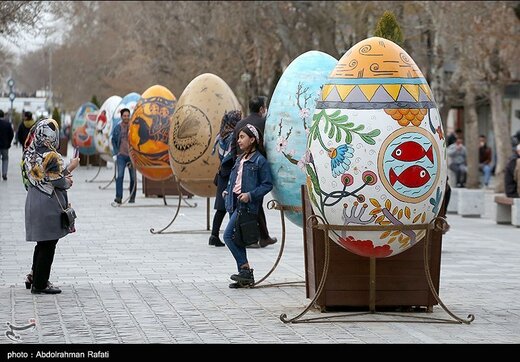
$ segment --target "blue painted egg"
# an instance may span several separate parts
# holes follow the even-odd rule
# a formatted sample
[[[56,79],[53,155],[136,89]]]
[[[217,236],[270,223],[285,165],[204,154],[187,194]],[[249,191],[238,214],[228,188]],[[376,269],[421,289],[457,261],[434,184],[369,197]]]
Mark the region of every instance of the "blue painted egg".
[[[114,127],[121,122],[121,117],[120,113],[121,109],[126,108],[130,109],[130,117],[131,117],[139,99],[141,98],[140,94],[136,93],[137,92],[132,92],[123,97],[123,98],[119,104],[116,108],[112,116],[112,120],[111,124],[108,124],[109,129],[107,130],[110,135],[110,149],[113,155],[113,148],[111,140],[112,140],[113,132]]]
[[[301,187],[306,181],[305,164],[307,135],[310,127],[316,103],[319,99],[322,85],[326,82],[328,76],[337,64],[337,60],[328,54],[318,51],[308,51],[294,59],[285,70],[277,84],[269,104],[264,133],[264,144],[267,154],[267,159],[273,175],[273,186],[272,195],[282,205],[301,207]],[[298,211],[287,211],[286,214],[289,220],[300,227],[303,225],[302,213]]]

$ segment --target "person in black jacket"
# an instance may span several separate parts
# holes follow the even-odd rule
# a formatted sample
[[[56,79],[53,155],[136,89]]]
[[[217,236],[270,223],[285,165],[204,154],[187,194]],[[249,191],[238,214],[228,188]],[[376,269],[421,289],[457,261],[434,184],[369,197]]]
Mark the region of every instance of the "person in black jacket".
[[[250,115],[237,123],[234,130],[231,151],[235,160],[242,152],[237,146],[237,141],[239,132],[245,125],[250,124],[256,127],[263,136],[267,112],[267,97],[263,96],[254,96],[249,102],[249,107]],[[249,247],[266,247],[266,246],[277,242],[277,238],[271,238],[268,231],[265,214],[262,206],[260,206],[258,213],[258,219],[260,235],[260,239],[258,244],[254,244]]]
[[[218,154],[220,161],[220,165],[214,181],[217,188],[214,207],[216,211],[213,218],[211,234],[209,240],[209,244],[218,247],[226,246],[219,238],[220,228],[226,213],[225,202],[222,196],[222,192],[226,189],[231,171],[234,164],[234,159],[231,150],[231,144],[233,140],[234,129],[236,125],[242,117],[242,112],[236,109],[225,114],[221,122],[220,130],[215,142],[213,150],[213,155],[218,149]]]
[[[516,198],[520,197],[519,193],[520,175],[520,143],[516,147],[516,151],[514,156],[510,159],[506,167],[504,176],[505,186],[505,192],[507,197]]]
[[[9,156],[9,149],[11,146],[12,141],[14,137],[14,132],[12,126],[10,122],[4,119],[4,112],[0,109],[0,156],[2,160],[2,179],[7,181],[7,176]]]
[[[35,120],[34,120],[31,112],[28,111],[24,113],[24,120],[20,124],[17,131],[17,138],[22,147],[22,154],[24,150],[25,152],[26,147],[25,143],[30,130],[35,123]]]

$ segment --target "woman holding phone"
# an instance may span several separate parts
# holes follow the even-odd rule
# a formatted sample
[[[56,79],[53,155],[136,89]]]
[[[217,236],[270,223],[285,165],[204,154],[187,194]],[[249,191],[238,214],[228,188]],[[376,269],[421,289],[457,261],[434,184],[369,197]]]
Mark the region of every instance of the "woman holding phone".
[[[57,151],[59,144],[59,128],[57,122],[52,119],[44,119],[37,123],[34,130],[34,138],[23,155],[25,171],[29,180],[29,184],[25,207],[25,217],[26,239],[37,243],[34,250],[31,273],[27,274],[25,282],[27,289],[31,288],[31,294],[56,294],[61,293],[60,289],[52,285],[49,281],[49,277],[57,243],[59,239],[74,231],[73,227],[67,228],[62,226],[61,213],[68,205],[67,190],[73,185],[72,171],[79,166],[79,157],[71,158],[69,165],[65,166],[61,156]]]

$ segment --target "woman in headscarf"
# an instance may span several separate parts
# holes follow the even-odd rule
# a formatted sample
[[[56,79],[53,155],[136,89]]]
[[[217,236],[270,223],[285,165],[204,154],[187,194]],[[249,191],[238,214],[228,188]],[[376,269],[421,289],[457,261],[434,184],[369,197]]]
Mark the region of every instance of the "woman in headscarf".
[[[71,187],[73,182],[71,173],[79,164],[79,158],[72,158],[69,165],[65,167],[61,156],[56,150],[59,145],[59,128],[57,122],[52,119],[45,119],[38,122],[33,129],[33,138],[23,155],[25,171],[29,182],[29,186],[25,206],[26,241],[36,241],[33,257],[32,272],[28,274],[25,282],[27,288],[31,287],[31,294],[56,294],[62,292],[48,281],[57,243],[59,239],[74,231],[74,227],[66,228],[62,227],[61,216],[62,210],[67,208],[68,204],[67,190]]]
[[[236,125],[242,118],[242,113],[238,109],[225,113],[221,122],[220,131],[216,138],[213,153],[218,149],[218,153],[220,161],[219,169],[215,177],[215,184],[217,188],[214,207],[216,211],[213,220],[211,235],[209,239],[209,245],[213,245],[218,247],[226,245],[219,239],[219,231],[226,213],[225,204],[221,193],[226,189],[233,164],[233,155],[231,151],[233,132]]]

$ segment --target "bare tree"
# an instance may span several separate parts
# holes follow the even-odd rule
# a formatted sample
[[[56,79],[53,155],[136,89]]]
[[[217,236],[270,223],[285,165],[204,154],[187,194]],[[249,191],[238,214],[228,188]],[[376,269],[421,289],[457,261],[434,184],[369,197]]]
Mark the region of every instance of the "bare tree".
[[[14,63],[14,55],[4,46],[0,44],[0,78],[7,76],[9,71],[12,67]]]
[[[481,12],[475,19],[475,34],[474,41],[479,43],[478,52],[474,55],[480,60],[478,64],[484,75],[484,79],[488,87],[493,127],[497,148],[497,163],[495,169],[496,182],[495,187],[495,192],[504,192],[504,173],[508,160],[511,156],[511,129],[510,119],[506,112],[506,107],[504,103],[504,87],[512,81],[512,73],[514,69],[518,70],[520,55],[519,43],[520,45],[520,22],[512,6],[516,3],[500,2],[484,2],[479,4]]]
[[[40,15],[45,8],[44,2],[40,1],[0,1],[0,33],[2,36],[11,37],[22,28],[29,30],[29,31],[37,25]]]

